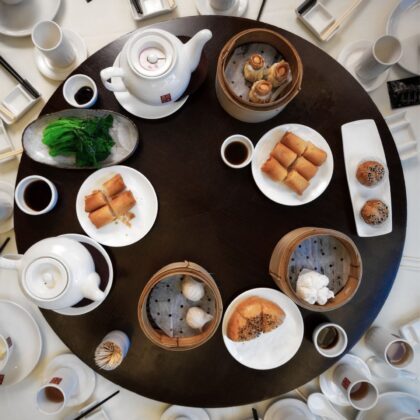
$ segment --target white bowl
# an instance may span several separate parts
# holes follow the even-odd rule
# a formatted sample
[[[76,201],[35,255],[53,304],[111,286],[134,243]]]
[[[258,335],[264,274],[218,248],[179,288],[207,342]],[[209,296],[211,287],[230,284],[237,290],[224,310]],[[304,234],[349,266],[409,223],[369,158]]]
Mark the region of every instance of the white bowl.
[[[221,147],[221,156],[224,163],[228,166],[232,168],[237,169],[242,168],[248,165],[252,160],[254,149],[253,143],[251,141],[248,137],[238,134],[234,134],[225,139]],[[226,147],[233,142],[238,142],[242,143],[246,147],[248,151],[248,155],[245,161],[240,164],[235,165],[231,163],[226,159],[225,154]]]
[[[82,74],[75,74],[66,80],[63,86],[63,96],[67,103],[73,107],[78,108],[90,108],[96,103],[98,96],[98,92],[96,84],[93,79],[86,75]],[[82,104],[77,103],[75,99],[75,95],[79,89],[83,87],[90,87],[93,91],[93,95],[90,101]]]

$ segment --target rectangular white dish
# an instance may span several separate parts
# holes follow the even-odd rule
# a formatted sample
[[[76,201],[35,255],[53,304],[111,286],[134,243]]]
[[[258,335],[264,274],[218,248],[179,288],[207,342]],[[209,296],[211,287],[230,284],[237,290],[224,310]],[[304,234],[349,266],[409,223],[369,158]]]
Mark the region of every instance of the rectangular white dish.
[[[383,235],[392,232],[392,214],[391,193],[388,173],[386,173],[384,181],[374,187],[366,187],[359,183],[356,177],[357,168],[360,162],[366,159],[375,159],[386,164],[386,159],[381,139],[374,120],[359,120],[345,124],[341,126],[346,173],[353,209],[357,233],[361,237],[371,237]],[[370,225],[364,222],[360,215],[360,211],[366,201],[373,199],[378,199],[384,202],[388,206],[389,212],[389,216],[387,220],[379,225]]]
[[[134,19],[139,21],[145,19],[166,13],[172,12],[177,6],[175,0],[137,0],[143,12],[142,14],[138,13],[132,2],[130,0],[130,5],[132,13]]]

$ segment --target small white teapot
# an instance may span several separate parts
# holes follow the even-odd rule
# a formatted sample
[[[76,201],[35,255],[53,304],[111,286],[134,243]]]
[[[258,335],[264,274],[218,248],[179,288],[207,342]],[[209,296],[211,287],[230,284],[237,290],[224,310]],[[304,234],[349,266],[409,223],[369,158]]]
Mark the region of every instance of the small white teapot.
[[[69,308],[85,298],[101,302],[105,297],[104,292],[99,289],[100,277],[95,271],[94,262],[88,250],[76,240],[63,237],[52,237],[40,241],[31,246],[24,255],[12,255],[0,257],[0,268],[13,269],[18,270],[21,288],[28,298],[41,308],[50,309],[60,309]]]
[[[147,104],[156,106],[175,101],[181,97],[188,86],[192,73],[197,67],[200,61],[201,53],[205,43],[211,39],[212,35],[211,31],[207,29],[201,30],[185,44],[172,34],[163,30],[150,28],[136,31],[125,44],[120,54],[119,67],[110,67],[102,70],[100,74],[103,84],[108,90],[116,92],[127,92]],[[107,81],[114,77],[121,77],[123,85]]]

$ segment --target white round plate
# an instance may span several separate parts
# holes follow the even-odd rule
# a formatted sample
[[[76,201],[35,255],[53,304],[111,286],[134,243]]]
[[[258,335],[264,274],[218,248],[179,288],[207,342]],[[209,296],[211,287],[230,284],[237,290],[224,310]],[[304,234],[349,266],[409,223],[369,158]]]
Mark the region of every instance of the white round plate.
[[[303,402],[299,400],[292,398],[285,398],[277,401],[270,405],[264,415],[264,420],[286,420],[290,419],[297,420],[313,420],[316,418],[310,411],[307,405]],[[292,414],[289,410],[293,410],[295,412]],[[285,413],[285,409],[289,409],[287,413]],[[292,415],[293,417],[289,416]]]
[[[35,56],[35,60],[37,67],[41,73],[41,74],[50,79],[58,81],[62,81],[87,58],[88,54],[87,48],[84,39],[77,33],[68,29],[63,29],[63,33],[68,36],[69,40],[75,51],[76,57],[72,64],[63,68],[53,67],[42,53],[35,48],[34,50]]]
[[[14,186],[10,183],[4,181],[0,181],[0,190],[5,192],[10,195],[13,206],[14,204]],[[12,215],[6,220],[2,222],[0,222],[0,233],[4,233],[10,231],[14,226],[14,221],[13,212]]]
[[[372,43],[366,40],[360,40],[352,43],[346,46],[340,53],[337,60],[343,67],[345,67],[367,92],[371,92],[378,88],[387,81],[390,69],[386,70],[380,75],[376,78],[372,80],[366,81],[362,79],[356,74],[355,70],[363,54],[367,49],[371,47]]]
[[[209,416],[204,409],[201,408],[187,407],[172,405],[161,415],[160,420],[175,420],[179,418],[186,418],[192,420],[210,420]]]
[[[21,381],[29,375],[37,364],[40,358],[42,349],[42,336],[38,325],[30,313],[25,309],[16,303],[6,300],[0,300],[0,333],[4,335],[8,335],[12,338],[14,345],[12,354],[5,369],[0,374],[0,393],[2,388],[13,385]]]
[[[76,200],[76,211],[79,222],[85,233],[98,242],[104,245],[112,247],[120,247],[132,244],[143,238],[151,229],[156,219],[158,210],[158,201],[154,188],[148,179],[142,174],[136,170],[130,167],[117,165],[100,169],[90,175],[83,183],[79,190]],[[136,215],[130,222],[130,227],[119,221],[113,222],[99,229],[93,225],[84,209],[85,196],[89,195],[95,190],[101,187],[103,183],[118,173],[121,175],[127,187],[127,190],[131,190],[136,200],[136,204],[130,211]]]
[[[320,375],[319,379],[321,391],[331,402],[339,406],[350,406],[350,405],[345,395],[338,386],[334,383],[333,378],[333,374],[335,369],[339,364],[346,363],[351,365],[355,368],[360,370],[370,381],[372,378],[371,373],[368,367],[364,361],[358,357],[351,354],[345,354],[339,361],[326,371]]]
[[[14,37],[21,37],[30,35],[36,23],[43,20],[52,20],[57,13],[61,3],[61,0],[24,0],[20,3],[15,5],[8,5],[0,1],[0,33],[6,35]]]
[[[333,156],[330,148],[326,140],[316,130],[304,125],[291,123],[278,126],[272,129],[262,136],[255,148],[252,163],[252,174],[257,185],[263,194],[273,201],[277,203],[289,206],[296,206],[305,204],[314,200],[322,194],[329,184],[332,177],[334,166]],[[311,141],[313,144],[322,149],[327,153],[327,160],[320,168],[308,187],[301,196],[297,194],[285,185],[271,180],[260,168],[268,158],[272,150],[277,143],[287,131],[292,132],[305,140]]]
[[[397,5],[390,15],[387,24],[386,33],[396,37],[401,41],[403,49],[403,54],[398,64],[406,70],[414,74],[420,75],[420,32],[418,28],[418,22],[420,14],[420,0],[404,0],[397,2]]]
[[[400,410],[403,412],[407,413],[407,416],[411,416],[419,418],[420,408],[420,398],[405,392],[389,392],[380,394],[377,404],[371,409],[367,411],[360,411],[355,420],[373,420],[384,419],[386,415],[390,413],[394,410]]]
[[[264,370],[276,368],[284,364],[294,356],[300,347],[303,338],[304,326],[302,316],[296,304],[284,294],[277,290],[269,288],[256,288],[247,291],[241,294],[232,301],[226,310],[223,318],[222,329],[223,340],[228,351],[238,362],[247,367],[259,370]],[[245,299],[252,296],[257,296],[271,301],[281,307],[286,315],[282,324],[271,332],[265,333],[252,340],[241,342],[236,342],[229,339],[227,335],[227,328],[228,322],[233,312],[238,304]]]
[[[71,307],[53,311],[59,314],[73,316],[82,315],[92,311],[104,302],[110,291],[112,286],[113,280],[113,268],[111,260],[105,249],[95,240],[87,236],[79,234],[65,234],[60,236],[79,241],[81,243],[85,243],[90,245],[98,250],[102,255],[106,261],[108,266],[109,273],[109,277],[108,282],[104,291],[106,297],[101,301],[93,301],[89,304],[85,306],[81,307]]]
[[[234,4],[230,8],[226,10],[222,10],[214,9],[210,4],[210,0],[195,0],[195,4],[197,9],[201,15],[215,15],[234,16],[238,17],[243,16],[247,8],[248,4],[248,0],[235,0]]]
[[[94,391],[96,383],[96,379],[95,372],[74,355],[69,353],[65,353],[58,356],[53,359],[46,368],[43,380],[44,382],[50,379],[52,374],[59,368],[66,367],[73,369],[76,373],[78,378],[78,386],[74,394],[69,399],[67,405],[70,407],[80,405],[90,398]]]
[[[146,119],[160,119],[171,115],[180,109],[186,102],[189,96],[186,96],[177,101],[157,106],[147,104],[141,101],[136,97],[126,91],[124,92],[113,92],[117,101],[126,111],[138,117]],[[113,77],[111,80],[113,84],[120,88],[124,88],[124,84],[121,78],[117,77]],[[118,55],[113,65],[115,67],[119,67],[119,55]]]

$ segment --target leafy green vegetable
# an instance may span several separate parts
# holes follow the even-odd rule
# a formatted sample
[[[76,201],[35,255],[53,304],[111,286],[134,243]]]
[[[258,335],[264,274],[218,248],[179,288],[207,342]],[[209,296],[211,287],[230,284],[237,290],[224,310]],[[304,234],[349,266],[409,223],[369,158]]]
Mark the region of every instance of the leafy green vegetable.
[[[67,118],[60,118],[44,128],[42,142],[49,147],[49,155],[54,156],[62,155],[66,156],[75,155],[76,165],[81,167],[88,166],[98,166],[100,162],[104,160],[108,157],[115,142],[109,134],[109,130],[113,124],[113,115],[108,115],[104,117],[98,117],[87,119],[73,117]]]

